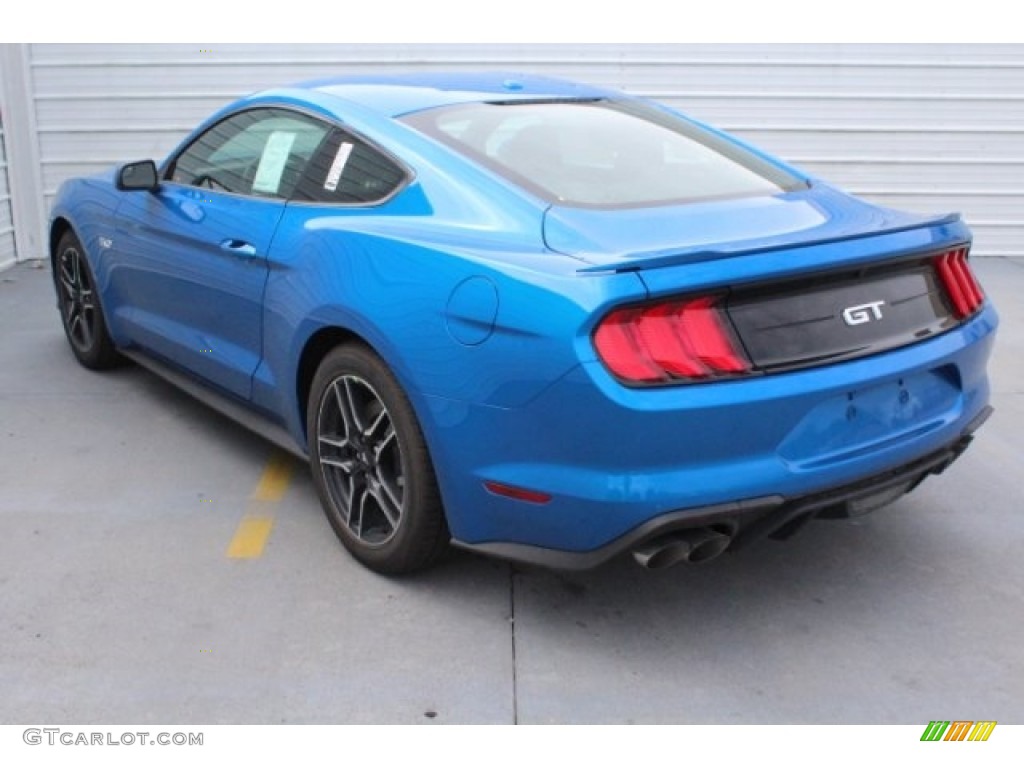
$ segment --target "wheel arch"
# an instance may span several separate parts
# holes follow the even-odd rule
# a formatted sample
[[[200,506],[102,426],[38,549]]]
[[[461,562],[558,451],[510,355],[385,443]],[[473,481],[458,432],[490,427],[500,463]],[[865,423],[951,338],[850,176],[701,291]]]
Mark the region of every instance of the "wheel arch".
[[[380,352],[362,336],[350,329],[334,325],[318,328],[306,341],[299,356],[296,368],[295,389],[296,402],[298,409],[297,422],[301,427],[303,440],[308,441],[306,426],[306,416],[311,387],[316,372],[325,356],[333,349],[343,344],[356,344],[366,347],[380,357]]]
[[[49,238],[49,256],[51,268],[55,268],[55,262],[57,254],[57,247],[61,238],[68,232],[74,232],[74,228],[70,221],[64,216],[56,216],[50,225]]]
[[[302,445],[306,446],[309,437],[306,420],[313,379],[323,359],[336,347],[346,344],[362,346],[378,357],[394,376],[408,400],[423,433],[428,452],[433,458],[434,450],[432,435],[433,431],[425,420],[424,405],[403,366],[396,364],[397,358],[386,343],[374,343],[373,328],[364,333],[337,322],[335,317],[335,322],[318,327],[306,339],[296,360],[294,381],[295,423],[300,431]]]

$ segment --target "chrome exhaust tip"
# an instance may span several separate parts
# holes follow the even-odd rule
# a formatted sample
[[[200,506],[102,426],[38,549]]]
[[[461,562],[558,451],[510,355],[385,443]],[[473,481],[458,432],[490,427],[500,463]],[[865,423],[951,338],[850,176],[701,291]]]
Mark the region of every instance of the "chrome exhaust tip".
[[[659,570],[683,563],[695,563],[706,562],[720,556],[728,547],[732,539],[726,534],[707,528],[702,528],[669,534],[651,541],[633,551],[634,558],[639,565],[650,570]]]

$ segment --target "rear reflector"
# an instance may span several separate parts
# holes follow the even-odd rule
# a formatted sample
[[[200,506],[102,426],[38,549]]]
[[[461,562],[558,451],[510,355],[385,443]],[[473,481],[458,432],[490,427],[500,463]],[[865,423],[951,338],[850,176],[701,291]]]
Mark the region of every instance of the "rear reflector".
[[[484,487],[491,493],[521,501],[537,504],[545,504],[551,501],[552,497],[550,494],[511,486],[493,481],[484,481]]]
[[[967,262],[967,248],[959,248],[947,252],[935,258],[935,267],[953,307],[956,318],[962,319],[974,314],[984,302],[984,295]]]
[[[600,358],[613,374],[628,382],[653,383],[674,380],[703,380],[751,372],[751,367],[713,295],[680,301],[663,302],[643,307],[615,310],[600,322],[594,334],[594,344]]]

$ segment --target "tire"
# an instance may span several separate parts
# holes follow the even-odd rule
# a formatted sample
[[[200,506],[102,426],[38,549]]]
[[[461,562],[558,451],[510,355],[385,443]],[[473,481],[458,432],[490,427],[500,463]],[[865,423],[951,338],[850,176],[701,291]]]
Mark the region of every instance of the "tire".
[[[106,327],[99,295],[95,285],[95,280],[81,243],[74,233],[69,230],[59,240],[53,262],[53,270],[62,322],[67,339],[76,358],[85,367],[95,370],[107,369],[116,366],[120,360]]]
[[[385,574],[403,574],[422,569],[436,562],[448,549],[450,539],[433,466],[411,404],[385,363],[367,347],[345,344],[326,354],[313,379],[307,412],[310,464],[315,484],[326,516],[339,539],[353,556],[371,570]]]

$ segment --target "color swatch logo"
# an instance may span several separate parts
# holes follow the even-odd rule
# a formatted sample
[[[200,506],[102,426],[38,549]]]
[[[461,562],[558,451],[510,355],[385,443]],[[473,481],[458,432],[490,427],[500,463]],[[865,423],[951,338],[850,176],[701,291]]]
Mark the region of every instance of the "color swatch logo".
[[[925,741],[987,741],[996,725],[997,721],[931,721],[926,728],[920,740]]]

